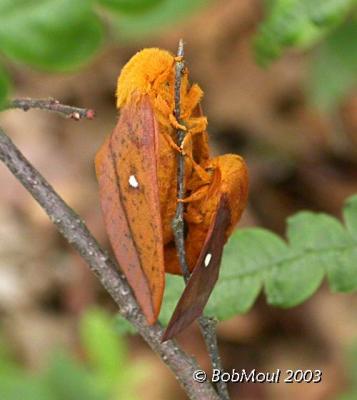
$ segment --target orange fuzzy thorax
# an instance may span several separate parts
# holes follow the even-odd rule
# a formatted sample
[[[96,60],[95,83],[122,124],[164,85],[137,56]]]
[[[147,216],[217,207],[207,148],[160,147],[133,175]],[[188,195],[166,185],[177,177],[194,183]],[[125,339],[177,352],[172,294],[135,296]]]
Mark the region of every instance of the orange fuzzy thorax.
[[[145,95],[149,96],[155,112],[158,116],[161,123],[165,125],[170,125],[170,115],[173,115],[174,107],[175,64],[175,57],[167,51],[156,48],[149,48],[136,53],[123,68],[118,79],[116,94],[117,96],[117,107],[120,108],[133,101],[138,101]],[[181,82],[181,118],[186,119],[190,118],[194,109],[201,100],[203,93],[197,84],[189,86],[187,69],[185,70]]]
[[[151,97],[161,91],[162,84],[166,81],[173,82],[174,78],[173,74],[174,58],[169,52],[155,48],[145,49],[135,54],[123,68],[118,79],[117,90],[117,106],[118,108],[123,106],[132,100],[133,94],[145,95],[147,94]]]

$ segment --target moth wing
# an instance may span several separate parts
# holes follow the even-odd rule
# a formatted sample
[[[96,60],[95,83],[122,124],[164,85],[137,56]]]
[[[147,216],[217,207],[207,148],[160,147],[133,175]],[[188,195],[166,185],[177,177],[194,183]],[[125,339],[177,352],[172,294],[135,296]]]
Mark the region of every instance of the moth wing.
[[[181,296],[173,314],[165,331],[162,340],[165,341],[172,338],[185,329],[197,318],[201,315],[218,278],[223,249],[226,239],[226,230],[230,223],[231,219],[231,214],[228,200],[226,195],[222,195],[218,205],[216,213],[214,217],[195,267],[193,271],[186,287]]]
[[[144,97],[140,101],[130,103],[122,108],[118,122],[112,134],[106,141],[97,153],[95,162],[97,178],[99,182],[100,198],[106,229],[116,258],[127,279],[144,314],[150,324],[155,322],[159,313],[165,284],[162,229],[157,177],[157,161],[158,129],[152,108],[148,98]]]

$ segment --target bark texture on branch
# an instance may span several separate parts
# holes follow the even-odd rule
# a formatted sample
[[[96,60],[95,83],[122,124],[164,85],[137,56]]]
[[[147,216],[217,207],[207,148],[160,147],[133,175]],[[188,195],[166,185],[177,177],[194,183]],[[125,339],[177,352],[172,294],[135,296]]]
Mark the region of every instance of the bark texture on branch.
[[[80,254],[119,307],[121,314],[136,327],[141,336],[169,367],[173,372],[190,399],[201,400],[218,400],[217,395],[209,382],[198,383],[193,378],[193,374],[199,367],[196,361],[183,352],[174,341],[161,342],[163,331],[159,325],[148,326],[144,317],[125,279],[119,272],[113,260],[103,251],[82,220],[63,200],[39,172],[29,162],[0,127],[0,158],[12,173],[35,199],[48,215],[59,231],[66,239]]]
[[[45,110],[57,113],[67,117],[76,120],[85,119],[93,119],[95,115],[94,110],[90,109],[80,108],[62,104],[57,100],[52,98],[46,99],[41,99],[24,98],[20,99],[15,99],[11,101],[6,105],[5,104],[5,109],[20,109],[24,111],[27,111],[31,109],[36,109]]]

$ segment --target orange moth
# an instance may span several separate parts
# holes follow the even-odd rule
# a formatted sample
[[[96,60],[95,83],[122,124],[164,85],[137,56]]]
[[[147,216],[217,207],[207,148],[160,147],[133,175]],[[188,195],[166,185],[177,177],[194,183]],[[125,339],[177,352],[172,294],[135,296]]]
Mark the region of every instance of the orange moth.
[[[165,272],[180,273],[171,224],[177,205],[177,153],[182,150],[175,143],[177,129],[182,127],[174,116],[175,56],[161,49],[145,49],[138,53],[124,66],[118,80],[117,103],[120,113],[117,125],[96,154],[95,165],[99,185],[101,205],[108,235],[116,257],[149,324],[156,322],[160,311],[165,285]],[[183,148],[185,156],[185,181],[188,192],[185,200],[186,242],[187,258],[192,275],[165,334],[165,339],[170,338],[190,324],[202,311],[217,279],[223,246],[245,207],[247,195],[247,175],[244,162],[241,157],[232,154],[210,159],[206,129],[207,121],[200,108],[202,91],[197,84],[190,85],[186,68],[181,81],[181,119],[187,132]],[[208,285],[200,288],[195,282],[203,277]]]
[[[218,278],[220,263],[224,245],[239,219],[245,207],[248,193],[248,178],[246,166],[243,159],[239,155],[227,154],[208,161],[205,166],[206,170],[212,173],[210,182],[195,190],[191,196],[185,199],[188,204],[186,216],[187,232],[185,244],[189,266],[194,268],[186,287],[178,303],[164,335],[163,340],[171,338],[183,330],[201,315]]]

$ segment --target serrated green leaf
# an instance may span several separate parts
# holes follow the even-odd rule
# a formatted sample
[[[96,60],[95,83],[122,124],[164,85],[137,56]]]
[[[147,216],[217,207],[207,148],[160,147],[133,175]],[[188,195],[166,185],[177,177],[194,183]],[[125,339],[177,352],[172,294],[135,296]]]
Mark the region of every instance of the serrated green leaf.
[[[356,0],[319,0],[312,2],[309,0],[273,0],[270,5],[267,16],[260,26],[254,42],[257,61],[262,65],[266,65],[270,62],[279,57],[284,50],[289,47],[293,47],[304,49],[311,47],[313,45],[344,20],[350,9],[356,4]]]
[[[81,340],[91,365],[101,381],[103,387],[110,388],[114,381],[118,379],[121,370],[125,369],[126,357],[126,346],[122,337],[116,334],[114,327],[114,319],[99,309],[93,309],[87,311],[81,320],[80,330]]]
[[[97,16],[91,11],[91,2],[86,0],[38,0],[34,2],[22,0],[0,0],[0,49],[5,55],[14,60],[24,62],[30,65],[47,70],[58,71],[64,71],[79,67],[91,57],[92,57],[102,41],[103,31],[101,23]]]
[[[309,81],[309,90],[311,99],[314,104],[323,109],[328,109],[337,105],[342,99],[352,88],[357,86],[357,43],[355,39],[357,34],[357,21],[352,20],[335,31],[332,35],[327,38],[317,50],[312,59]]]
[[[356,290],[357,284],[357,247],[347,247],[346,249],[335,252],[331,254],[330,263],[328,270],[328,277],[330,286],[332,291],[337,292],[351,292]]]
[[[117,29],[121,37],[132,38],[138,38],[140,37],[154,34],[181,20],[184,17],[194,12],[198,9],[208,4],[212,0],[163,0],[156,6],[151,8],[144,13],[133,15],[120,15],[112,14],[112,20],[113,24]]]
[[[217,319],[222,320],[228,319],[236,314],[242,314],[251,308],[261,289],[262,283],[258,276],[249,276],[238,279],[221,279],[218,288],[215,288],[210,298],[205,310],[205,314],[216,317]],[[232,302],[232,290],[236,291]]]
[[[357,289],[357,237],[350,234],[357,232],[357,195],[348,200],[344,213],[348,229],[344,228],[335,218],[321,213],[301,212],[289,218],[287,235],[289,240],[289,246],[271,232],[260,229],[245,229],[235,232],[225,247],[224,251],[220,277],[206,309],[208,313],[222,320],[247,311],[252,305],[263,285],[269,303],[276,306],[285,307],[291,307],[300,304],[313,294],[319,286],[326,274],[332,290],[340,292],[352,291]]]
[[[286,308],[300,304],[312,295],[320,285],[324,277],[327,276],[331,289],[338,292],[357,290],[357,196],[353,196],[346,201],[344,212],[347,230],[337,219],[323,213],[301,212],[288,219],[287,237],[288,244],[273,233],[261,228],[253,228],[237,230],[225,246],[219,279],[206,307],[205,314],[224,320],[248,311],[252,306],[262,288],[264,288],[268,302],[273,305]],[[183,279],[179,276],[167,275],[164,300],[160,315],[160,321],[166,326],[184,289]]]
[[[300,212],[292,217],[288,218],[287,237],[292,248],[297,251],[303,251],[307,252],[311,251],[315,252],[320,250],[324,251],[341,246],[342,247],[350,243],[349,236],[340,223],[334,218],[328,215],[322,213],[304,212]]]
[[[313,254],[307,254],[304,256],[299,256],[279,262],[276,266],[273,267],[265,282],[265,290],[267,298],[269,304],[285,308],[289,308],[300,304],[313,294],[319,286],[324,276],[324,271],[320,263],[319,257]]]
[[[357,250],[352,239],[349,234],[336,219],[324,214],[317,214],[304,212],[288,220],[288,235],[291,245],[294,249],[300,249],[306,252],[312,251],[316,263],[311,263],[311,271],[315,271],[319,270],[321,275],[320,281],[326,270],[332,291],[347,291],[354,290],[357,286],[357,266],[355,254]],[[312,289],[311,294],[316,291]],[[315,289],[319,286],[316,280],[317,285]]]
[[[2,107],[6,102],[7,98],[7,97],[9,93],[11,84],[10,83],[10,79],[8,75],[4,69],[0,66],[0,111]]]
[[[268,266],[272,264],[281,256],[287,252],[287,246],[278,236],[268,231],[257,228],[253,228],[243,231],[237,231],[230,239],[224,249],[224,254],[219,279],[210,299],[207,308],[207,314],[214,316],[221,320],[227,319],[233,315],[246,312],[252,305],[261,289],[265,275],[268,271]],[[237,261],[239,258],[239,268],[237,268]]]

